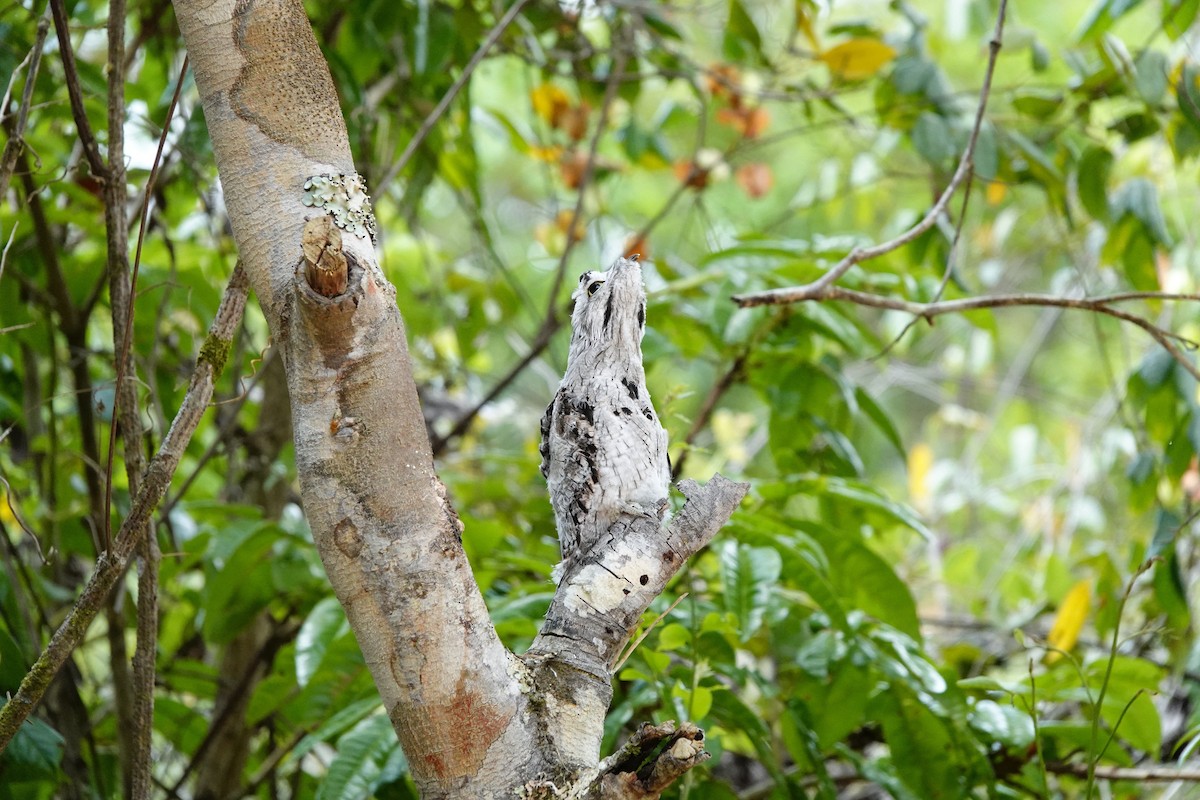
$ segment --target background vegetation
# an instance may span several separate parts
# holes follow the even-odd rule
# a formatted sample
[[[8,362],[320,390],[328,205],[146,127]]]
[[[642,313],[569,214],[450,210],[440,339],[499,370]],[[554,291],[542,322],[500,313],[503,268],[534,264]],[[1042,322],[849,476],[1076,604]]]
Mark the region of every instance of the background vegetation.
[[[549,601],[558,549],[537,455],[537,422],[566,362],[567,297],[577,275],[635,251],[648,263],[647,375],[680,475],[706,479],[716,470],[753,482],[752,494],[713,547],[690,565],[646,619],[647,634],[619,673],[605,753],[642,720],[689,719],[704,727],[713,759],[674,790],[688,798],[891,795],[898,798],[1195,796],[1200,657],[1193,636],[1200,428],[1195,359],[1200,95],[1195,0],[1017,3],[1008,7],[991,93],[981,92],[999,7],[985,0],[846,2],[709,0],[564,9],[532,1],[510,26],[496,27],[506,6],[485,0],[306,3],[341,95],[359,168],[374,193],[383,262],[404,313],[441,473],[466,524],[464,543],[503,638],[517,648],[530,641]],[[161,549],[153,751],[156,791],[168,797],[221,796],[219,777],[255,797],[411,797],[404,760],[296,505],[283,378],[256,310],[248,311],[210,413],[192,443],[153,526]],[[12,692],[66,611],[104,542],[104,485],[111,479],[114,525],[130,505],[124,469],[107,469],[115,366],[102,187],[91,171],[66,94],[72,78],[40,1],[0,4],[0,73],[7,135],[26,111],[25,145],[0,206],[0,525],[0,691]],[[135,296],[133,350],[148,453],[167,431],[236,258],[195,88],[186,80],[150,203]],[[0,798],[109,797],[121,792],[137,580],[131,573],[32,721],[0,758]],[[145,0],[128,8],[124,125],[130,216],[135,221],[183,57],[169,2]],[[857,297],[740,309],[731,296],[812,282],[856,247],[892,239],[917,223],[949,187],[982,100],[988,101],[971,172],[929,230],[902,247],[852,267],[838,283]],[[78,85],[100,148],[107,152],[106,3],[67,2]],[[1080,310],[1061,301],[1138,294]],[[22,101],[34,51],[43,53],[27,106]],[[963,314],[948,303],[990,297]],[[925,302],[923,318],[896,307]]]

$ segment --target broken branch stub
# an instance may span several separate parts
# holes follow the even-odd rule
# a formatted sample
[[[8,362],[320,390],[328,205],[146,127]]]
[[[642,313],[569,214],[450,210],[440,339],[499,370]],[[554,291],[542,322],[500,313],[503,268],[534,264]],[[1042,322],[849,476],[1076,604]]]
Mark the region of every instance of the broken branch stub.
[[[331,216],[325,215],[307,220],[302,233],[303,264],[305,279],[314,291],[325,297],[333,297],[343,294],[347,289],[349,268],[346,255],[342,249],[342,235]]]

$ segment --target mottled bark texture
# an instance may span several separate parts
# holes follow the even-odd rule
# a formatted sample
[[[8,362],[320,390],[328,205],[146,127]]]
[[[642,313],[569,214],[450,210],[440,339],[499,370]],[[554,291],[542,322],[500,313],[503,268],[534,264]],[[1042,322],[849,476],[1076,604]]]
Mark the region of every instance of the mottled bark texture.
[[[688,505],[665,535],[652,518],[624,517],[613,528],[612,543],[563,578],[543,637],[519,660],[497,638],[461,546],[461,525],[436,474],[416,392],[394,290],[380,272],[368,231],[341,230],[340,254],[322,246],[305,254],[305,224],[327,212],[304,201],[306,179],[322,175],[351,175],[354,166],[333,84],[299,0],[175,0],[176,12],[193,65],[239,251],[286,367],[303,504],[330,580],[344,607],[424,797],[510,796],[571,787],[575,794],[600,785],[599,741],[611,692],[609,668],[649,603],[684,559],[709,540],[745,492],[745,487],[718,479],[693,493]],[[312,277],[338,270],[345,259],[345,291],[329,296],[341,283]],[[607,796],[653,796],[637,775],[620,780],[641,792]],[[334,259],[330,271],[321,252]]]

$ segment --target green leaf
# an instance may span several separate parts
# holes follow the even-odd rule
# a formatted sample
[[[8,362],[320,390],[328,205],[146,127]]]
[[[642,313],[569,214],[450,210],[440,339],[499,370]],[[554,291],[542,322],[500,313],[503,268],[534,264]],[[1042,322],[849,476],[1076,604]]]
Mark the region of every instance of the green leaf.
[[[1092,217],[1101,221],[1108,221],[1110,217],[1107,193],[1107,184],[1115,158],[1108,149],[1098,146],[1090,146],[1084,153],[1078,162],[1077,175],[1077,186],[1080,202]]]
[[[656,642],[657,649],[665,651],[675,650],[691,644],[692,640],[692,632],[686,627],[678,623],[672,623],[660,628]]]
[[[815,733],[814,726],[804,704],[792,703],[782,721],[782,733],[784,743],[796,764],[803,767],[805,772],[813,772],[817,779],[817,790],[815,796],[821,800],[837,800],[837,791],[827,771],[818,738]]]
[[[1162,4],[1162,25],[1169,38],[1174,41],[1188,31],[1195,19],[1200,6],[1200,0],[1166,0]]]
[[[1136,376],[1148,389],[1157,389],[1165,384],[1174,373],[1176,362],[1172,355],[1164,349],[1156,348],[1148,352],[1137,369]]]
[[[240,540],[223,562],[216,554],[205,564],[206,571],[203,631],[206,637],[217,643],[227,643],[251,621],[276,595],[271,578],[275,547],[283,535],[276,525],[262,525]]]
[[[891,761],[897,773],[914,794],[927,800],[954,800],[970,795],[968,790],[970,773],[949,730],[914,693],[904,688],[894,686],[891,691],[879,694],[873,704],[891,753]]]
[[[1042,744],[1046,761],[1062,761],[1082,753],[1086,753],[1091,743],[1091,725],[1073,721],[1041,720],[1038,726],[1038,734]],[[1104,761],[1122,766],[1132,766],[1132,759],[1123,747],[1109,747]]]
[[[1191,628],[1192,620],[1187,588],[1173,542],[1163,560],[1155,565],[1153,577],[1154,598],[1165,613],[1170,625],[1182,639]]]
[[[288,754],[284,763],[285,768],[299,762],[306,754],[323,742],[327,742],[381,708],[379,697],[369,697],[350,704],[340,709],[310,733],[304,736],[296,746]]]
[[[1011,705],[1002,705],[986,698],[975,703],[970,718],[970,724],[972,728],[982,733],[990,739],[1014,750],[1023,750],[1034,742],[1034,724],[1029,714],[1019,710]]]
[[[797,488],[801,487],[814,494],[822,494],[842,499],[860,507],[880,513],[890,520],[910,528],[929,541],[935,540],[933,532],[924,524],[912,509],[888,499],[866,484],[834,477],[821,476],[800,478],[795,481]]]
[[[1173,551],[1175,538],[1181,524],[1179,517],[1173,512],[1160,508],[1155,515],[1155,530],[1149,547],[1146,552],[1146,558],[1153,558],[1167,552]]]
[[[858,386],[855,390],[855,399],[861,412],[874,423],[876,428],[880,431],[902,459],[907,459],[907,453],[900,435],[892,420],[883,409],[865,389]]]
[[[1004,132],[1007,139],[1025,159],[1025,167],[1031,176],[1048,190],[1056,189],[1062,185],[1062,176],[1059,168],[1040,145],[1014,130],[1008,129]]]
[[[727,691],[714,692],[712,707],[710,711],[711,718],[724,728],[747,737],[759,759],[769,772],[780,782],[783,778],[771,734],[761,716],[753,710],[733,692]]]
[[[1014,92],[1012,102],[1013,107],[1019,112],[1027,116],[1040,120],[1045,120],[1052,116],[1062,107],[1063,97],[1062,93],[1036,89],[1025,89]]]
[[[1011,685],[1002,682],[996,678],[989,676],[977,676],[975,677],[967,678],[957,681],[957,686],[962,689],[982,691],[994,691],[1008,693],[1013,693],[1019,690]]]
[[[757,63],[766,63],[763,53],[761,36],[753,20],[740,0],[730,0],[728,18],[725,28],[723,46],[726,57],[735,61],[751,61]]]
[[[729,541],[721,548],[721,564],[725,605],[738,619],[740,636],[743,642],[748,641],[761,626],[772,591],[782,571],[782,559],[775,549],[767,547],[753,547]]]
[[[980,179],[986,181],[994,180],[998,175],[1000,167],[1000,155],[995,128],[990,122],[985,120],[981,126],[976,141],[973,157],[974,174]]]
[[[21,725],[8,747],[0,755],[0,772],[7,781],[15,782],[54,778],[58,773],[64,750],[64,740],[59,733],[44,722],[36,718],[29,718]]]
[[[18,643],[8,630],[5,624],[0,620],[0,696],[9,696],[17,690],[29,667]],[[0,503],[4,503],[5,499],[0,494]]]
[[[1144,692],[1118,705],[1114,698],[1111,704],[1107,695],[1102,713],[1105,721],[1111,728],[1115,728],[1117,737],[1135,749],[1146,753],[1155,754],[1159,752],[1162,742],[1162,725],[1159,714],[1150,694]]]
[[[386,715],[376,714],[363,720],[338,741],[337,752],[317,792],[317,800],[357,800],[370,797],[379,784],[390,781],[408,769],[391,723]]]
[[[954,155],[955,151],[951,128],[944,118],[933,112],[925,111],[919,115],[911,133],[912,143],[917,152],[932,165],[940,165]]]
[[[1154,106],[1162,102],[1168,87],[1168,75],[1170,68],[1167,57],[1164,53],[1154,50],[1144,50],[1135,60],[1135,70],[1134,84],[1139,94],[1147,104]]]
[[[805,524],[802,528],[820,544],[830,563],[829,573],[838,592],[841,606],[859,609],[915,638],[920,637],[920,626],[916,606],[907,586],[886,561],[855,537],[820,526]]]
[[[1175,86],[1176,97],[1178,108],[1183,118],[1193,131],[1200,131],[1200,65],[1189,62],[1184,64]]]
[[[691,688],[677,684],[672,690],[672,695],[680,700],[689,721],[696,722],[704,719],[710,712],[713,702],[713,689],[702,685]]]
[[[1098,0],[1087,14],[1080,26],[1076,38],[1080,41],[1093,40],[1100,37],[1109,30],[1116,21],[1140,4],[1141,0]]]
[[[1161,722],[1150,695],[1156,692],[1163,675],[1162,667],[1145,660],[1127,656],[1115,656],[1107,681],[1107,689],[1101,709],[1102,718],[1110,730],[1115,729],[1117,737],[1141,751],[1156,753],[1161,743]],[[1098,659],[1088,664],[1085,675],[1093,696],[1097,696],[1108,672],[1107,659]]]
[[[343,609],[335,597],[327,597],[318,602],[303,623],[297,635],[295,659],[297,682],[300,686],[305,686],[317,670],[331,642],[349,629]]]
[[[1050,61],[1050,53],[1048,49],[1040,40],[1034,39],[1030,45],[1030,60],[1032,70],[1036,73],[1044,72],[1048,68]]]
[[[821,749],[828,749],[864,724],[869,699],[873,693],[876,677],[867,669],[856,665],[848,658],[830,665],[828,678],[811,678],[798,681],[788,708],[793,712],[800,715],[816,736]]]
[[[1128,143],[1133,143],[1155,135],[1160,131],[1161,127],[1156,116],[1150,113],[1140,111],[1123,116],[1109,126],[1109,130],[1118,133]]]

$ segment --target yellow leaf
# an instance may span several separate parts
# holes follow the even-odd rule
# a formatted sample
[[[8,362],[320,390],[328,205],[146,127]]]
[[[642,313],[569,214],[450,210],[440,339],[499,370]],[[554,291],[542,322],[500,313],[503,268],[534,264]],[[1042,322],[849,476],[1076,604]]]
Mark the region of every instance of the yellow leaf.
[[[797,28],[804,36],[814,50],[820,51],[820,45],[814,29],[813,21],[810,15],[810,11],[816,10],[797,2],[796,7],[796,20]]]
[[[560,146],[541,146],[535,145],[530,147],[529,152],[530,156],[536,160],[554,163],[559,161],[563,153],[563,148]]]
[[[1060,605],[1057,615],[1047,638],[1048,647],[1055,648],[1046,654],[1045,661],[1048,665],[1062,658],[1062,653],[1071,650],[1075,644],[1089,612],[1091,604],[1091,588],[1089,579],[1084,579],[1077,582],[1068,592]]]
[[[996,205],[1003,201],[1007,193],[1007,189],[1005,184],[995,181],[987,183],[986,192],[986,196],[987,202],[991,205]]]
[[[545,121],[553,126],[557,125],[563,113],[570,105],[569,99],[564,89],[552,84],[543,84],[531,90],[531,100],[535,113]]]
[[[896,54],[894,49],[876,39],[870,38],[856,38],[842,43],[820,54],[819,59],[826,64],[834,75],[845,80],[858,80],[871,77],[894,58]]]
[[[934,454],[931,447],[924,443],[918,443],[910,451],[908,455],[908,472],[909,494],[914,504],[919,508],[923,508],[929,499],[928,474],[934,462]]]

